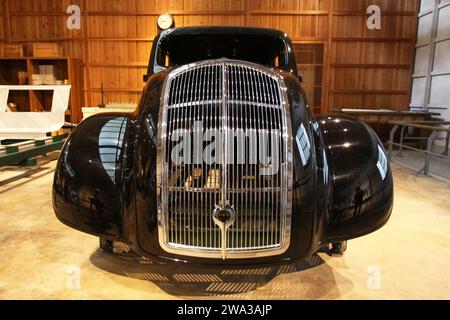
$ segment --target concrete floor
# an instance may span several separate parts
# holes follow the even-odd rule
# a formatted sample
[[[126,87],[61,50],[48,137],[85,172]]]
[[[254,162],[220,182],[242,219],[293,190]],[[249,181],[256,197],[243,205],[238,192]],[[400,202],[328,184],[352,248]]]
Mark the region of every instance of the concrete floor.
[[[40,168],[33,169],[31,176],[24,175],[21,179],[9,179],[30,170],[29,168],[0,168],[0,299],[186,299],[359,299],[450,299],[450,183],[431,178],[415,177],[412,171],[394,164],[396,202],[392,218],[386,227],[373,234],[350,242],[347,253],[342,257],[331,257],[323,252],[305,261],[283,266],[247,269],[215,269],[159,264],[124,253],[125,249],[118,246],[116,255],[110,255],[98,250],[98,239],[71,229],[60,223],[53,214],[51,202],[51,186],[55,161],[48,161],[58,156],[54,154],[40,161]]]

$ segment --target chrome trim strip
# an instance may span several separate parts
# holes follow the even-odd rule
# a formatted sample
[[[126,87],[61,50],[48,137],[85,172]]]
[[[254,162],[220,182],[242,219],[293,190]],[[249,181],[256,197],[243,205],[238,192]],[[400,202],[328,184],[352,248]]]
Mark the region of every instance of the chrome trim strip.
[[[227,80],[227,64],[223,63],[222,66],[222,115],[221,126],[224,131],[224,140],[221,147],[222,147],[221,159],[222,165],[222,174],[221,193],[221,197],[219,205],[215,210],[227,207],[228,205],[227,188],[228,190],[228,167],[226,159],[227,155],[228,145],[228,110],[227,101],[228,99],[227,94],[229,90],[227,90],[228,81]],[[222,259],[225,260],[227,253],[228,234],[228,230],[231,224],[221,223],[217,219],[213,219],[214,221],[219,227],[221,231],[221,245]]]

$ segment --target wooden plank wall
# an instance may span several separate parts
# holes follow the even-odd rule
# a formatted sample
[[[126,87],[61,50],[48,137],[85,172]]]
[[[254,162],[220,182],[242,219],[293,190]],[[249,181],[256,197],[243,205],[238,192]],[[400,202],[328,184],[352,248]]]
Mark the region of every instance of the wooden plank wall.
[[[296,44],[323,44],[325,55],[323,73],[324,85],[321,112],[326,113],[334,107],[363,108],[391,108],[405,111],[409,105],[418,13],[420,0],[190,0],[0,0],[0,42],[22,42],[28,44],[34,41],[58,41],[64,46],[65,54],[84,61],[85,86],[84,91],[85,105],[95,105],[101,102],[100,88],[102,82],[105,89],[105,102],[137,102],[143,85],[142,76],[145,72],[152,41],[157,32],[156,19],[160,13],[168,12],[174,15],[176,26],[209,25],[223,25],[256,26],[282,29],[288,33]],[[82,30],[67,30],[66,25],[66,8],[71,4],[80,5],[82,12]],[[366,9],[371,4],[378,4],[382,10],[382,30],[367,30],[366,25],[367,16]]]

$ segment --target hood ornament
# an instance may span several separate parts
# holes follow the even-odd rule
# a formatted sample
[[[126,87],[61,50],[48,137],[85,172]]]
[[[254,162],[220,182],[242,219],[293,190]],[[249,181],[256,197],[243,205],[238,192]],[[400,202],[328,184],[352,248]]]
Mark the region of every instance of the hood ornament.
[[[221,245],[222,259],[225,260],[227,252],[226,253],[227,245],[227,230],[232,226],[235,221],[236,217],[236,213],[233,207],[227,202],[224,204],[218,204],[214,210],[212,215],[214,223],[220,228],[221,232]]]

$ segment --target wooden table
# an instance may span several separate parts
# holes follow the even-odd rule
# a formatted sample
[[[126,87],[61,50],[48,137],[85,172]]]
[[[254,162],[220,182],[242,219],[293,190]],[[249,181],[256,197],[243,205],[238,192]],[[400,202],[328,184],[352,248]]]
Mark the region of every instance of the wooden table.
[[[405,121],[409,122],[422,121],[430,120],[431,118],[436,116],[440,116],[440,113],[428,112],[399,111],[396,111],[384,109],[377,110],[373,109],[333,109],[333,112],[336,114],[346,115],[354,117],[358,119],[367,123],[375,123],[388,124],[392,121]]]

